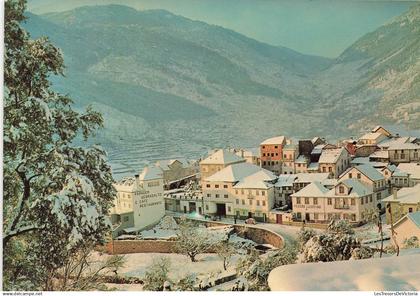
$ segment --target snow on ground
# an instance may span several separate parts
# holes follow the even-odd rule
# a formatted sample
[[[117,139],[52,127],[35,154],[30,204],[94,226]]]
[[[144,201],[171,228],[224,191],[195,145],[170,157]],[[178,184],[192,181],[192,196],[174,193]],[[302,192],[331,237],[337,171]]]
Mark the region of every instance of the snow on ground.
[[[169,274],[169,278],[174,281],[176,281],[190,274],[195,274],[198,276],[206,276],[211,274],[215,275],[223,271],[223,262],[217,254],[210,254],[208,253],[197,255],[197,262],[192,262],[187,256],[179,254],[159,253],[135,253],[125,255],[126,262],[123,267],[119,270],[118,274],[121,275],[143,278],[146,272],[148,267],[152,264],[154,259],[157,259],[162,257],[169,258],[171,262]],[[235,254],[232,258],[232,263],[228,268],[228,270],[233,270],[237,261],[240,256]],[[103,254],[101,259],[105,260],[108,255]]]
[[[278,291],[314,291],[337,290],[339,291],[352,290],[370,291],[374,290],[411,291],[420,290],[420,249],[403,250],[399,257],[396,256],[381,258],[358,260],[297,264],[282,266],[275,269],[269,275],[268,282],[271,290]]]
[[[143,291],[143,285],[139,284],[121,284],[105,283],[106,287],[110,289],[114,289],[118,291]]]

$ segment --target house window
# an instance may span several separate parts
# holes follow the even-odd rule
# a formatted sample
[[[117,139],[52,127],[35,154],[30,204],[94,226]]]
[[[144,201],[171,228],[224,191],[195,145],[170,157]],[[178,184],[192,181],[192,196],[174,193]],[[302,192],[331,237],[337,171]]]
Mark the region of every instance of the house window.
[[[266,165],[266,161],[263,161],[263,165],[265,166]]]
[[[228,185],[223,185],[223,188],[228,188]]]
[[[339,193],[343,194],[344,192],[344,186],[339,186]]]
[[[351,214],[351,221],[356,221],[356,214]]]
[[[349,172],[349,178],[352,178],[353,177],[351,172],[350,174]]]
[[[235,194],[238,195],[239,193],[239,191],[237,190],[235,190]]]
[[[245,205],[245,200],[242,200],[242,205]]]
[[[260,203],[258,199],[256,202],[257,207],[258,206],[260,206]]]
[[[241,193],[243,196],[244,192],[244,189],[241,189]]]
[[[225,193],[224,198],[228,198],[228,195],[226,194]]]
[[[209,206],[207,205],[205,206],[206,210],[209,210]]]
[[[409,209],[409,213],[412,213],[413,212],[413,208],[410,207]]]
[[[231,208],[232,207],[228,206],[228,212],[231,212]]]
[[[263,199],[262,204],[262,206],[266,206],[266,203]]]
[[[332,167],[328,167],[328,172],[332,172]]]
[[[332,205],[332,199],[330,198],[327,199],[327,204],[330,205]]]
[[[355,199],[353,198],[349,199],[351,200],[351,205],[354,206],[355,204]]]
[[[216,194],[215,197],[218,198],[219,198],[219,194]]]
[[[361,174],[359,173],[357,173],[357,179],[361,179]]]
[[[206,184],[206,187],[209,188],[210,188],[210,184]]]
[[[318,220],[319,216],[318,213],[314,213],[314,220]]]
[[[364,203],[364,200],[362,196],[361,201],[361,205],[365,204]]]
[[[256,191],[256,195],[258,196],[259,195],[259,191],[257,189]]]
[[[123,221],[126,222],[128,222],[129,221],[129,217],[128,216],[124,216],[124,217]]]
[[[371,194],[369,197],[369,202],[372,202],[373,200],[373,198]],[[380,193],[378,193],[379,197],[380,197]],[[381,198],[379,198],[379,199],[380,199]]]
[[[236,199],[236,204],[239,204],[239,199]]]
[[[316,205],[318,204],[318,199],[317,198],[313,198],[313,204]]]
[[[309,204],[309,198],[307,197],[305,197],[305,204]]]
[[[326,172],[326,168],[324,167],[322,167],[322,172]]]
[[[262,196],[265,196],[265,191],[261,191]]]
[[[381,199],[381,192],[379,192],[378,194],[377,192],[376,199],[379,200]]]
[[[219,188],[219,185],[217,184],[216,183],[215,188]]]
[[[277,146],[273,147],[276,149],[279,147]]]
[[[210,198],[211,196],[212,195],[208,193],[207,196],[208,197]]]
[[[296,199],[296,203],[299,204],[301,203],[301,201],[300,197],[297,197]]]
[[[253,200],[249,199],[249,205],[252,205],[252,201]]]

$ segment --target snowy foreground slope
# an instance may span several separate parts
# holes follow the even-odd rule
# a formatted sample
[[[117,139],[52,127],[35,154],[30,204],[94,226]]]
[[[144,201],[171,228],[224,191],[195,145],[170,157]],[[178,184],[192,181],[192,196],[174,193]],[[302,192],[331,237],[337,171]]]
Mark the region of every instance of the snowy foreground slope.
[[[317,263],[297,264],[278,267],[271,272],[268,279],[270,289],[274,291],[300,291],[304,290],[309,291],[318,290],[359,290],[363,291],[382,290],[403,290],[407,291],[420,290],[420,252],[410,252],[410,254],[397,257],[380,258],[360,260],[341,261],[322,263]]]

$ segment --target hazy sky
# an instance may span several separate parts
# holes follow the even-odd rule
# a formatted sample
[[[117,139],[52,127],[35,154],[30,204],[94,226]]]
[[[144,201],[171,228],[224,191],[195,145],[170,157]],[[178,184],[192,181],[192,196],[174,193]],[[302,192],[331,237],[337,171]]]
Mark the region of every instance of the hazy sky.
[[[86,5],[97,5],[114,3],[131,6],[138,9],[165,9],[169,11],[195,20],[199,20],[229,28],[245,35],[270,44],[288,47],[303,53],[332,57],[336,57],[347,47],[367,32],[372,31],[392,18],[406,11],[413,2],[409,1],[382,1],[378,0],[362,1],[340,0],[119,0],[28,0],[28,7],[30,11],[40,14],[45,12],[69,10],[75,7]]]

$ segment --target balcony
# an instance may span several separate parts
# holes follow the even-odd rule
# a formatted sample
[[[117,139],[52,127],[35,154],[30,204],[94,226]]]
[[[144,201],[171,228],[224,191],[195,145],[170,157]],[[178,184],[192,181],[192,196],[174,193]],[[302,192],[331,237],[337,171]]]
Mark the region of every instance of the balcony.
[[[338,204],[334,204],[334,209],[350,209],[350,206],[348,205]]]

